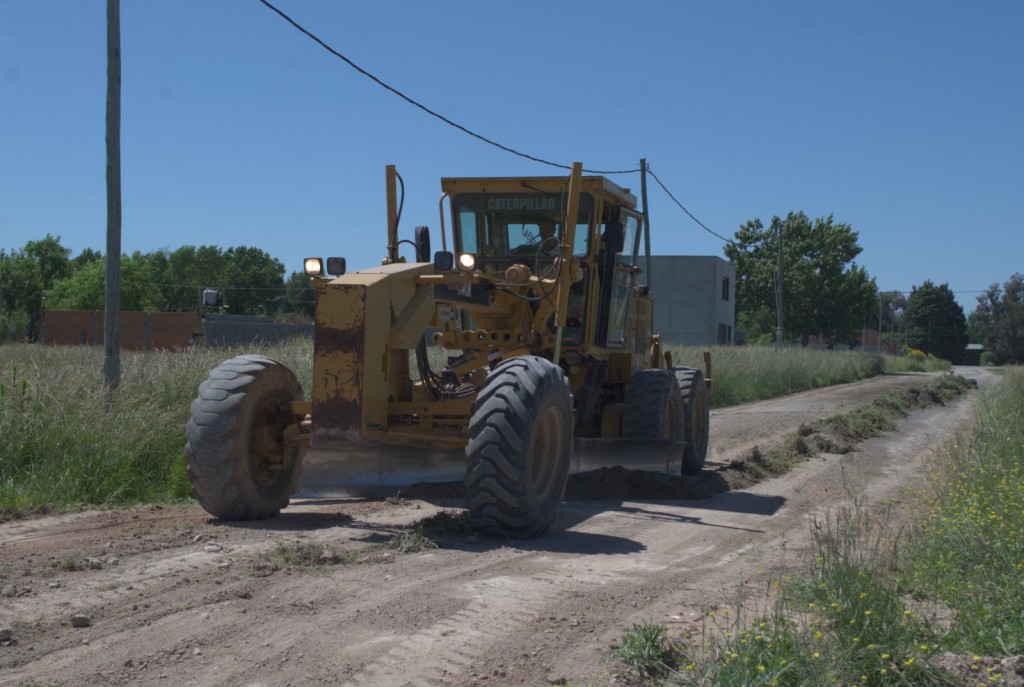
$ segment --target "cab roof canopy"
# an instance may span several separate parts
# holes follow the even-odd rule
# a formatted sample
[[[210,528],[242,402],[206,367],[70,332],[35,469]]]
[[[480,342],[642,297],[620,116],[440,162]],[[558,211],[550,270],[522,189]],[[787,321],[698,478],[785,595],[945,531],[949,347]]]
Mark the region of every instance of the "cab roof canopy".
[[[527,191],[549,193],[560,193],[567,184],[567,176],[547,176],[545,177],[476,177],[442,178],[441,183],[443,191],[452,195],[463,193],[520,193]],[[637,208],[637,199],[628,188],[622,188],[604,176],[583,176],[581,180],[582,192],[613,199],[630,208]]]

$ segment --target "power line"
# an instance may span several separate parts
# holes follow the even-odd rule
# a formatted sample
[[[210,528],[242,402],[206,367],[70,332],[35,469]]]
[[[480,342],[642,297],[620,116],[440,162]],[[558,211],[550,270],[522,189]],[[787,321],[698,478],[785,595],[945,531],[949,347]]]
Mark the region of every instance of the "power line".
[[[271,291],[278,292],[291,290],[288,286],[274,287],[236,286],[235,285],[221,286],[210,286],[209,282],[203,285],[191,284],[175,284],[153,283],[153,286],[161,288],[188,289],[202,290],[209,288],[225,291],[233,290],[258,291]]]
[[[325,50],[380,86],[431,116],[458,130],[483,142],[520,157],[546,165],[562,169],[571,169],[570,165],[555,162],[525,153],[486,137],[460,124],[451,120],[388,84],[370,72],[358,65],[349,58],[332,47],[267,0],[258,0],[266,7]],[[731,239],[724,237],[708,227],[695,216],[674,196],[648,165],[647,170],[666,194],[697,224],[707,232],[727,243],[734,243]],[[640,173],[639,167],[625,170],[603,170],[583,169],[585,173],[605,175],[618,175]]]
[[[565,169],[572,169],[569,165],[554,162],[524,153],[495,141],[471,130],[447,118],[386,83],[368,71],[359,66],[298,23],[267,0],[258,0],[264,5],[328,52],[343,61],[358,72],[407,102],[448,125],[457,129],[483,142],[515,155],[549,166]],[[586,169],[582,171],[593,174],[612,175],[637,173],[640,169],[618,170],[592,170]]]
[[[706,231],[714,236],[727,243],[734,244],[732,240],[722,236],[708,227],[693,215],[668,189],[652,170],[648,166],[647,171],[655,180],[662,189],[675,203],[681,209],[696,223]]]

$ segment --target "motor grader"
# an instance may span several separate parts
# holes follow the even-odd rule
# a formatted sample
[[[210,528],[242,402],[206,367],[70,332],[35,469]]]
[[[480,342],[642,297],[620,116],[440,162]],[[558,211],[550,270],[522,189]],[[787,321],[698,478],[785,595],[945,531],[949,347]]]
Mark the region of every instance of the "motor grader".
[[[645,223],[634,195],[602,176],[584,176],[578,162],[567,177],[442,179],[441,250],[431,255],[429,229],[417,226],[413,240],[399,241],[400,178],[392,165],[386,169],[388,254],[381,266],[347,273],[344,258],[309,258],[304,262],[317,293],[311,399],[307,401],[293,372],[271,358],[249,354],[221,363],[201,385],[187,427],[186,457],[194,495],[209,513],[226,519],[259,519],[277,515],[294,494],[317,496],[391,493],[418,482],[463,480],[471,525],[485,534],[527,538],[545,532],[556,516],[569,473],[616,465],[690,475],[701,471],[708,447],[709,379],[698,369],[674,366],[652,329],[654,299],[648,286],[640,285],[638,260]],[[444,204],[450,208],[451,248],[447,245]],[[399,255],[403,243],[414,246],[414,262]]]

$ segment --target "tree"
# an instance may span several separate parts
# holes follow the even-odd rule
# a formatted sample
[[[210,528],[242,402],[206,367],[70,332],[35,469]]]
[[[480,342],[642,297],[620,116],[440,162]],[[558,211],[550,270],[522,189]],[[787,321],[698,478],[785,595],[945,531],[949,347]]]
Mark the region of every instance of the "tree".
[[[61,245],[60,238],[47,234],[44,239],[29,242],[20,250],[9,254],[0,249],[0,289],[3,293],[1,306],[6,322],[4,338],[20,338],[25,336],[34,339],[38,334],[45,293],[59,280],[67,277],[73,271],[69,250]],[[16,318],[17,331],[11,327]]]
[[[735,242],[725,247],[725,253],[737,269],[736,298],[740,322],[765,323],[765,313],[776,313],[775,292],[781,240],[783,297],[783,324],[787,335],[799,337],[802,345],[807,345],[811,335],[818,335],[832,343],[855,343],[862,328],[872,321],[871,312],[877,312],[877,289],[873,278],[852,260],[863,251],[857,242],[858,235],[848,224],[835,222],[832,216],[811,220],[802,212],[788,214],[784,220],[774,216],[767,230],[759,219],[748,221],[737,231]],[[749,337],[754,338],[762,332],[748,332]]]
[[[914,287],[908,299],[905,314],[907,346],[956,363],[962,362],[967,341],[966,320],[962,307],[956,303],[954,295],[947,284],[936,285],[927,279],[920,287]]]
[[[147,256],[157,288],[156,304],[163,311],[187,311],[196,309],[204,289],[211,288],[219,291],[231,312],[241,314],[276,311],[285,300],[284,265],[261,249],[243,246],[230,248],[225,251],[216,246],[205,245],[198,247],[187,245],[173,251],[163,250]]]
[[[224,254],[225,266],[222,283],[226,292],[225,301],[231,312],[239,314],[255,314],[261,312],[272,312],[276,310],[276,299],[284,297],[284,278],[285,267],[280,261],[258,248],[241,246],[229,248]]]
[[[184,246],[172,252],[165,249],[147,255],[157,292],[157,306],[161,311],[176,312],[192,311],[197,307],[202,289],[196,282],[194,260],[196,248],[192,246]]]
[[[879,297],[879,310],[878,317],[880,321],[880,340],[891,345],[896,351],[902,346],[904,337],[904,316],[907,300],[901,292],[880,292]]]
[[[297,313],[311,318],[314,317],[316,293],[309,277],[303,272],[291,272],[285,283],[285,301],[288,312]]]
[[[992,284],[983,295],[978,297],[978,306],[972,314],[972,322],[976,324],[980,334],[980,340],[988,350],[992,351],[1001,365],[1005,363],[1019,364],[1024,362],[1024,276],[1020,273],[1016,273],[1001,287],[996,283]]]
[[[71,261],[72,267],[72,272],[82,268],[91,263],[96,261],[103,260],[104,257],[102,253],[91,248],[85,248],[82,252]]]
[[[106,265],[104,260],[98,260],[89,263],[69,277],[56,283],[47,295],[45,303],[48,310],[103,310],[105,306]],[[151,275],[147,257],[138,251],[129,256],[123,256],[121,262],[121,309],[127,311],[151,311],[155,309],[156,292]]]
[[[289,298],[307,310],[314,297],[310,291],[295,287],[286,292],[283,263],[260,249],[242,246],[224,250],[216,246],[190,246],[144,254],[138,251],[122,259],[121,282],[121,305],[124,310],[149,311],[188,311],[197,308],[204,289],[213,288],[220,291],[231,311],[239,314],[272,313],[288,308]],[[28,242],[22,250],[9,253],[0,249],[0,341],[37,335],[43,307],[50,309],[100,309],[104,308],[105,266],[102,253],[87,248],[72,260],[69,251],[60,244],[60,238],[47,235],[45,239]]]

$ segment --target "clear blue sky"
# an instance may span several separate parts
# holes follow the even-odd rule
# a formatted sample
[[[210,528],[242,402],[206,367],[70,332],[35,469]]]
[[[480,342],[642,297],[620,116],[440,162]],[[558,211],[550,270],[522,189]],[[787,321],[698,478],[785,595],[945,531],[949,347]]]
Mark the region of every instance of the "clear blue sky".
[[[377,2],[276,0],[276,5],[351,60],[416,100],[482,135],[534,156],[599,169],[633,169],[641,156],[695,216],[729,238],[744,221],[800,210],[853,225],[864,249],[859,259],[883,290],[909,290],[927,280],[949,284],[968,313],[979,291],[1024,269],[1024,7],[1020,0],[862,2],[500,1]],[[378,264],[385,251],[384,165],[394,163],[406,182],[403,236],[419,224],[431,225],[436,243],[441,176],[547,175],[560,171],[494,149],[419,111],[346,66],[255,0],[124,0],[122,8],[123,86],[123,250],[127,252],[205,244],[260,247],[297,271],[305,255],[346,255],[351,269]],[[105,251],[105,175],[106,3],[102,0],[0,0],[0,247],[13,250],[50,232],[76,253],[87,247]],[[722,244],[681,213],[660,189],[649,190],[654,254],[722,255]],[[639,176],[615,179],[638,193]]]

